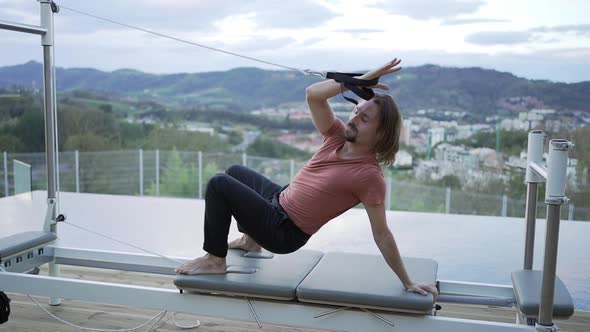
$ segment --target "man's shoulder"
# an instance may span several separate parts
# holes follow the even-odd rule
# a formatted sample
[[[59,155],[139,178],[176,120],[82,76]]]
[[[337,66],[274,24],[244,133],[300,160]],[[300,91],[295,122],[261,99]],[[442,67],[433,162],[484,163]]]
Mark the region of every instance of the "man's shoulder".
[[[362,173],[366,179],[384,179],[384,176],[382,168],[376,161],[368,160],[364,162],[363,162],[361,167],[359,168],[362,168]]]
[[[326,131],[321,133],[322,134],[324,138],[324,142],[329,139],[333,137],[344,136],[344,132],[345,126],[342,120],[337,117],[335,117],[334,121],[331,127]]]

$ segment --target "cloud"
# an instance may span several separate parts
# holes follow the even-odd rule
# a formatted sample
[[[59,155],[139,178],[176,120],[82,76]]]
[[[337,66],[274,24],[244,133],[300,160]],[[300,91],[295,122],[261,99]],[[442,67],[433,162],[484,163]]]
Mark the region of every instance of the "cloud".
[[[258,0],[250,10],[254,10],[256,14],[255,19],[258,26],[266,28],[287,28],[294,29],[315,27],[320,25],[336,16],[336,14],[326,7],[312,2],[308,0],[302,1],[283,1],[279,2],[270,0]]]
[[[468,14],[476,12],[485,2],[480,0],[438,0],[434,2],[430,0],[385,0],[377,4],[373,5],[373,7],[386,10],[390,13],[409,17],[415,19],[421,20],[434,19],[441,19],[449,17],[454,17],[463,14]]]
[[[356,34],[375,33],[385,32],[384,31],[386,30],[378,29],[369,29],[360,28],[356,29],[344,29],[334,30],[334,32],[338,32]]]
[[[472,19],[462,18],[464,19],[456,18],[449,18],[449,19],[442,20],[441,25],[465,25],[470,24],[491,23],[505,23],[510,22],[509,20],[501,19]]]
[[[288,37],[278,38],[269,38],[265,36],[255,36],[245,41],[232,45],[227,45],[227,47],[233,49],[237,51],[246,52],[252,52],[268,50],[275,50],[280,49],[292,43],[296,42],[296,40],[292,38]]]
[[[585,37],[590,37],[590,24],[582,24],[578,25],[564,25],[549,27],[537,27],[522,31],[487,31],[474,33],[466,36],[465,41],[469,43],[483,45],[502,45],[519,44],[534,41],[539,41],[541,40],[545,42],[551,41],[555,42],[560,41],[563,34],[567,34],[569,33]],[[555,36],[555,34],[561,34],[561,35]]]
[[[531,40],[531,33],[524,31],[487,31],[485,32],[479,32],[471,34],[465,37],[465,41],[469,43],[483,45],[495,45],[518,44],[525,43]]]
[[[300,45],[302,47],[304,47],[312,45],[317,43],[325,39],[323,38],[325,37],[311,37],[313,38],[308,38],[301,42]]]
[[[579,25],[565,25],[550,27],[544,27],[546,26],[541,27],[533,28],[528,31],[538,33],[573,33],[579,35],[590,36],[590,24],[581,24]]]
[[[270,0],[247,1],[235,0],[203,0],[195,1],[177,0],[173,1],[159,0],[151,0],[138,5],[137,1],[128,0],[110,1],[93,1],[81,2],[69,0],[61,0],[62,6],[71,7],[78,10],[131,25],[137,25],[149,29],[181,30],[185,31],[209,31],[214,30],[214,23],[227,17],[235,15],[252,14],[257,25],[264,28],[307,28],[320,25],[337,15],[328,8],[310,1],[284,2],[278,2]],[[69,27],[69,32],[86,32],[99,29],[107,23],[75,13],[64,8],[63,14],[57,14],[63,17],[57,19],[66,21],[62,26]]]
[[[68,8],[77,10],[115,21],[152,30],[162,30],[166,32],[177,31],[183,33],[194,31],[210,32],[216,29],[214,23],[232,15],[252,14],[257,25],[262,28],[287,28],[292,29],[316,27],[333,18],[337,15],[328,8],[311,0],[282,2],[270,0],[245,1],[239,0],[147,0],[139,2],[135,0],[113,0],[93,1],[59,0],[61,11],[55,15],[55,24],[60,33],[73,33],[82,34],[94,32],[104,29],[126,29],[98,19],[74,12]],[[39,25],[39,4],[35,1],[9,0],[0,0],[0,16],[4,20]]]

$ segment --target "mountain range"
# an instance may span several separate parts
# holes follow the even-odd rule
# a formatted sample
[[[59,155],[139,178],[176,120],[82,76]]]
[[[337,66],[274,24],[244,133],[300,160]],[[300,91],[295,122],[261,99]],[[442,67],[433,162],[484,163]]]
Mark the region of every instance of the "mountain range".
[[[59,68],[55,69],[58,93],[76,90],[96,91],[117,98],[134,98],[151,100],[180,107],[201,106],[227,109],[237,111],[246,111],[262,107],[271,107],[286,103],[304,101],[306,86],[318,81],[317,77],[305,76],[296,72],[264,70],[256,68],[240,68],[224,71],[196,73],[152,74],[130,69],[124,69],[108,72],[87,68]],[[534,108],[550,108],[562,111],[579,111],[590,112],[590,81],[575,83],[562,83],[543,80],[533,80],[517,77],[509,73],[479,68],[456,68],[433,65],[425,65],[416,67],[408,67],[397,73],[381,80],[392,88],[389,92],[393,95],[402,110],[412,111],[422,109],[462,112],[484,115],[497,114],[498,110],[522,111]],[[20,87],[38,89],[42,87],[42,64],[31,61],[20,65],[0,67],[0,87]]]

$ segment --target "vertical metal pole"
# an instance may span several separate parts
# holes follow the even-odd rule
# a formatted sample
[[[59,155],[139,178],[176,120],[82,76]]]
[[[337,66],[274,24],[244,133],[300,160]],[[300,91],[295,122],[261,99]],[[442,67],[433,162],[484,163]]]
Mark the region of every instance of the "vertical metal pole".
[[[140,196],[143,196],[143,181],[144,177],[143,172],[143,149],[139,149],[139,190]]]
[[[43,45],[44,57],[44,67],[45,105],[45,128],[46,154],[48,185],[48,199],[56,199],[58,190],[58,179],[57,170],[58,166],[57,147],[57,129],[55,124],[56,120],[55,97],[53,73],[53,54],[51,46],[47,46]]]
[[[7,152],[3,152],[3,156],[4,174],[4,190],[5,196],[8,196],[9,194],[8,189],[9,191],[8,184],[8,163]]]
[[[246,167],[247,167],[247,154],[244,152],[242,155],[242,165]]]
[[[40,0],[41,26],[48,31],[41,37],[41,43],[43,47],[43,68],[44,90],[45,135],[46,158],[48,187],[47,194],[47,202],[51,220],[50,231],[57,234],[57,224],[55,221],[59,212],[59,204],[58,191],[59,193],[58,153],[56,99],[54,59],[53,44],[54,46],[54,33],[53,14],[50,0]],[[59,277],[60,273],[59,265],[53,261],[49,263],[49,275]],[[59,305],[62,301],[58,298],[50,298],[49,305]]]
[[[199,198],[201,199],[203,198],[202,191],[202,184],[203,176],[202,178],[203,173],[202,160],[202,152],[200,151],[198,151],[198,171],[199,189]]]
[[[292,158],[290,161],[290,180],[292,181],[294,177],[294,173],[295,169],[294,161]]]
[[[528,183],[527,186],[526,214],[525,227],[525,236],[524,259],[523,269],[528,270],[532,270],[533,263],[534,249],[535,232],[536,220],[536,212],[538,189],[538,183]]]
[[[386,210],[391,210],[391,202],[392,184],[392,180],[391,176],[388,176],[386,179]]]
[[[80,181],[79,177],[80,173],[79,160],[79,151],[77,150],[75,150],[75,176],[76,192],[79,193],[80,191]]]
[[[569,221],[573,221],[574,219],[574,214],[575,208],[574,204],[569,204],[568,211],[568,219]]]
[[[529,165],[533,162],[542,163],[545,135],[542,131],[536,130],[528,133],[527,152],[527,166],[525,180],[527,184],[527,196],[525,216],[525,238],[524,251],[523,268],[526,270],[531,270],[533,265],[535,230],[537,210],[538,183],[546,181],[543,177],[535,173]]]
[[[445,204],[445,213],[448,214],[450,213],[451,201],[451,189],[450,187],[446,187]]]
[[[545,327],[553,327],[553,307],[558,245],[560,217],[560,209],[562,205],[568,202],[565,192],[567,164],[568,160],[567,151],[573,147],[573,144],[566,140],[560,139],[552,139],[550,143],[548,160],[546,189],[545,200],[547,204],[547,223],[545,245],[545,252],[543,270],[543,274],[538,324]]]
[[[155,152],[155,157],[156,175],[155,173],[156,179],[156,196],[159,196],[160,194],[160,178],[159,180],[160,174],[160,165],[159,150],[158,148]]]
[[[539,324],[545,326],[553,326],[553,320],[554,287],[555,287],[558,241],[560,217],[560,205],[548,204],[547,207],[547,220],[545,244],[545,250],[542,285],[541,296],[541,301],[539,309]]]
[[[504,193],[502,196],[502,204],[501,215],[502,217],[506,217],[507,215],[507,201],[508,203],[507,197]]]

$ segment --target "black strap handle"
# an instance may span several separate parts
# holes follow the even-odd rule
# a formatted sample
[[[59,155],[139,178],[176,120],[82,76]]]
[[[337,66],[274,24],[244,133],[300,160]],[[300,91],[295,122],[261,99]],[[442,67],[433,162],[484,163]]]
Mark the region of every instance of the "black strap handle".
[[[358,100],[344,96],[343,91],[343,87],[347,88],[359,97],[365,100],[369,100],[374,97],[374,93],[370,86],[374,86],[378,84],[379,77],[369,80],[355,78],[355,76],[360,76],[364,74],[358,73],[348,73],[330,72],[326,72],[326,79],[333,79],[337,82],[341,83],[341,93],[344,99],[356,105],[358,104]]]

